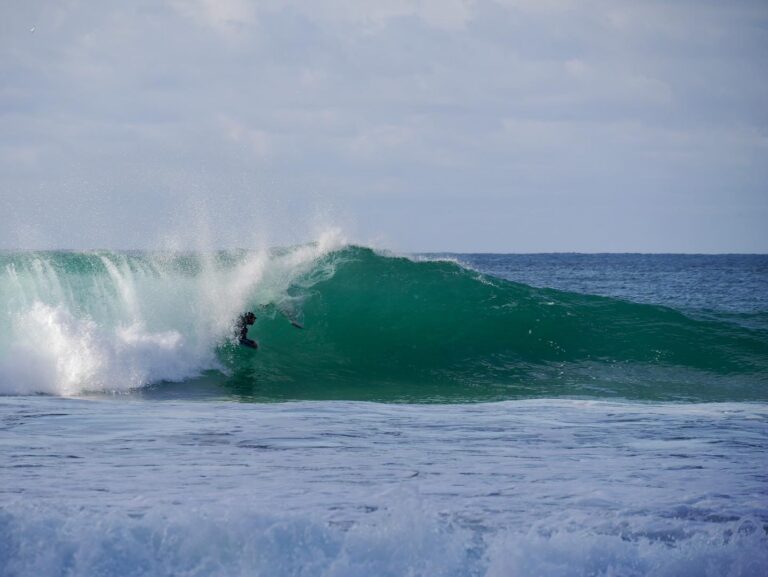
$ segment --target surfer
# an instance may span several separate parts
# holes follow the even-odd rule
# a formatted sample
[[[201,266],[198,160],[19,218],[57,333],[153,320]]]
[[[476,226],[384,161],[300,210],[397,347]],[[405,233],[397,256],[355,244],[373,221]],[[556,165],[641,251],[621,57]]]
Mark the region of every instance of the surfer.
[[[239,338],[239,343],[242,345],[254,348],[258,348],[258,344],[253,340],[248,338],[248,327],[253,325],[256,319],[256,315],[250,311],[239,316],[236,325]]]

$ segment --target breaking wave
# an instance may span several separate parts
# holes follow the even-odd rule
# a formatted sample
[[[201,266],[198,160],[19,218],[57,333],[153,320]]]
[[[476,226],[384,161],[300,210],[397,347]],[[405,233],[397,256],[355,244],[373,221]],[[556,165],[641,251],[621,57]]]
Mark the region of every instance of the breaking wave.
[[[689,400],[765,400],[768,381],[768,335],[763,331],[725,322],[698,320],[670,308],[523,285],[484,275],[449,261],[402,258],[343,243],[330,234],[312,245],[276,250],[203,253],[7,253],[0,256],[0,392],[7,394],[43,393],[65,395],[104,391],[125,391],[153,385],[148,392],[178,381],[190,389],[210,385],[225,393],[252,399],[342,398],[393,401],[485,400],[556,395]],[[232,326],[239,312],[253,309],[259,317],[251,332],[263,345],[256,352],[235,346]]]

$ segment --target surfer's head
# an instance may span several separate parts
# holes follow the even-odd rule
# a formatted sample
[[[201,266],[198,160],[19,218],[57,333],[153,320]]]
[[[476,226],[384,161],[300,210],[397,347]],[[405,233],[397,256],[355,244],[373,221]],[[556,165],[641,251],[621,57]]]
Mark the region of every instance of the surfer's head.
[[[248,312],[244,315],[244,319],[246,323],[250,325],[254,324],[256,317],[254,313],[252,312]]]

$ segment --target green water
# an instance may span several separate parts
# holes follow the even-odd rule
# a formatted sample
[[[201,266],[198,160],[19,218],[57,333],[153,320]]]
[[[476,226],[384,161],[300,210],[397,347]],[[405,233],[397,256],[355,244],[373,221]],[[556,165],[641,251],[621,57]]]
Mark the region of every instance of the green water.
[[[269,398],[331,398],[423,400],[437,399],[479,400],[558,395],[615,396],[655,399],[764,399],[768,364],[768,340],[762,332],[722,322],[694,320],[671,308],[527,286],[479,274],[449,262],[415,262],[409,259],[384,257],[364,248],[348,248],[343,254],[326,257],[344,260],[333,276],[305,291],[302,311],[306,329],[298,332],[278,314],[262,315],[253,331],[262,337],[263,347],[257,354],[224,346],[219,354],[233,372],[226,386],[242,395]]]
[[[0,255],[0,325],[0,392],[70,394],[134,390],[146,395],[222,395],[251,400],[346,399],[404,402],[476,401],[547,396],[617,397],[670,400],[766,400],[768,396],[768,331],[758,326],[698,317],[676,308],[568,291],[534,287],[483,274],[448,261],[418,260],[383,255],[363,247],[344,247],[333,250],[299,247],[279,251],[200,254],[112,253],[17,253]],[[258,352],[234,345],[233,319],[244,310],[255,310],[259,317],[250,334],[262,344]],[[303,322],[304,329],[295,328],[289,320]]]

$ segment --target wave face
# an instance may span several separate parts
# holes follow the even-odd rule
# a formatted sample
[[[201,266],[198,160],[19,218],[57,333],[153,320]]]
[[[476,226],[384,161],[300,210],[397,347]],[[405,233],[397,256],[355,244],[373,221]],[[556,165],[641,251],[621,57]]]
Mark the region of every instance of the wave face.
[[[333,398],[393,401],[462,401],[547,396],[619,396],[638,399],[691,400],[765,400],[768,383],[768,332],[724,321],[693,319],[671,308],[523,285],[484,275],[449,261],[417,260],[382,255],[366,248],[343,246],[330,238],[313,245],[277,251],[203,254],[35,253],[0,256],[0,283],[4,315],[0,348],[0,392],[74,394],[90,391],[121,391],[167,381],[183,382],[183,386],[152,386],[142,394],[208,390],[259,400]],[[259,352],[240,348],[232,343],[234,317],[249,308],[260,316],[250,333],[262,343]],[[304,323],[303,331],[287,321]]]

